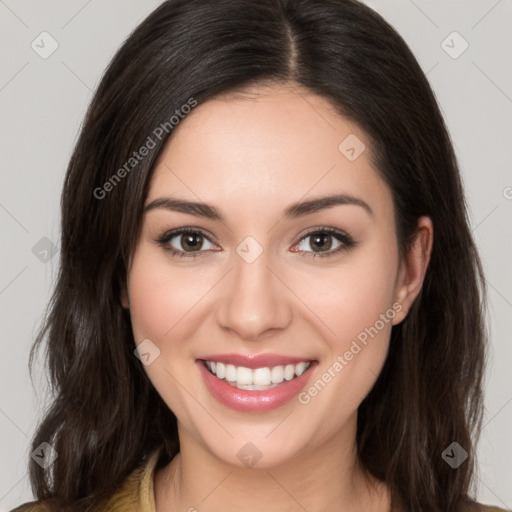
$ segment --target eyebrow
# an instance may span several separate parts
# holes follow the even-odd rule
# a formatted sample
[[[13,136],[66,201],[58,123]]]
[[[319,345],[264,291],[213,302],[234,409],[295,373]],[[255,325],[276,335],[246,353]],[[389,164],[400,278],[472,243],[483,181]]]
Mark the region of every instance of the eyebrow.
[[[301,217],[339,205],[353,205],[361,207],[373,218],[374,213],[370,206],[364,201],[349,194],[337,194],[300,202],[294,203],[288,206],[285,211],[283,221]],[[195,202],[177,198],[169,197],[162,197],[154,200],[145,206],[144,213],[159,208],[170,210],[218,221],[225,222],[220,212],[216,207],[200,202]]]

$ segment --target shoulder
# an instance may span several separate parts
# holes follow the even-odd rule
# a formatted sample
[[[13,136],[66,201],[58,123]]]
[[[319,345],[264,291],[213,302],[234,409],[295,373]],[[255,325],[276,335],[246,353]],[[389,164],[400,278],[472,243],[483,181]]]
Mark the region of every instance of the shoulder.
[[[98,510],[98,512],[155,512],[153,485],[153,478],[155,469],[159,456],[158,450],[129,475],[122,483],[118,489]],[[33,501],[22,504],[10,512],[56,512],[55,508],[51,506],[50,502],[42,501]]]
[[[147,458],[148,459],[129,475],[122,484],[114,495],[101,508],[99,512],[155,512],[153,483],[154,479],[154,474],[161,452],[157,450]]]
[[[30,501],[32,502],[27,502],[11,510],[11,512],[51,512],[50,506],[43,502],[37,501]]]
[[[500,507],[485,505],[478,505],[480,506],[479,512],[512,512],[510,509],[498,508]]]
[[[476,502],[467,502],[463,508],[461,508],[461,512],[512,512],[508,509],[501,508]]]

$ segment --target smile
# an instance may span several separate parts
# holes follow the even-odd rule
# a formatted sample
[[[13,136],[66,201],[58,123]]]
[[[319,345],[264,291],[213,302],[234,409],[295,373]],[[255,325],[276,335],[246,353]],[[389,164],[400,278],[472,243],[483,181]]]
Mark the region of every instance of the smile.
[[[297,364],[278,365],[271,367],[264,367],[253,369],[241,366],[212,361],[203,361],[208,370],[219,379],[225,381],[231,385],[239,389],[252,390],[266,390],[277,386],[284,381],[290,381],[302,375],[310,366],[312,362],[301,362]]]
[[[250,357],[238,354],[204,356],[195,362],[204,383],[213,398],[221,404],[237,411],[244,412],[262,413],[282,406],[291,401],[307,384],[319,361],[295,357],[266,354]]]

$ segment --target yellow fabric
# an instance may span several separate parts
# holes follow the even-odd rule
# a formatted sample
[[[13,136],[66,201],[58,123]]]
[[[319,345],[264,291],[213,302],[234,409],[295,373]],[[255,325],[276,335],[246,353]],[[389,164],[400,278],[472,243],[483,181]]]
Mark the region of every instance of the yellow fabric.
[[[108,502],[101,512],[156,512],[153,487],[155,467],[159,457],[159,451],[156,451],[147,461],[146,465],[136,470],[125,480],[120,489]]]
[[[156,512],[153,487],[155,467],[158,461],[160,451],[156,451],[148,460],[146,464],[135,470],[127,477],[118,490],[110,499],[107,504],[97,512]],[[55,512],[52,508],[40,502],[33,501],[22,505],[12,510],[11,512]],[[467,512],[512,512],[504,509],[476,503],[467,507]]]
[[[159,457],[159,451],[155,451],[150,457],[145,465],[133,471],[124,481],[116,493],[110,499],[107,504],[97,512],[156,512],[154,498],[154,492],[153,487],[155,467]],[[55,509],[43,502],[32,501],[24,504],[12,510],[11,512],[55,512]]]

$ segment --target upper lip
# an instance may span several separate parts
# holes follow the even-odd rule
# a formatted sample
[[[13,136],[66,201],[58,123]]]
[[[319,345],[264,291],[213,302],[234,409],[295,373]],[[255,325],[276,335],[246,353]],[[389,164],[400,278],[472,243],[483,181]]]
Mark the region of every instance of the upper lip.
[[[301,362],[307,362],[314,361],[314,359],[303,357],[298,357],[275,354],[262,354],[254,355],[232,354],[215,354],[201,357],[200,360],[219,362],[226,364],[231,364],[235,366],[240,366],[253,369],[267,367],[271,367],[290,364],[297,364]]]

